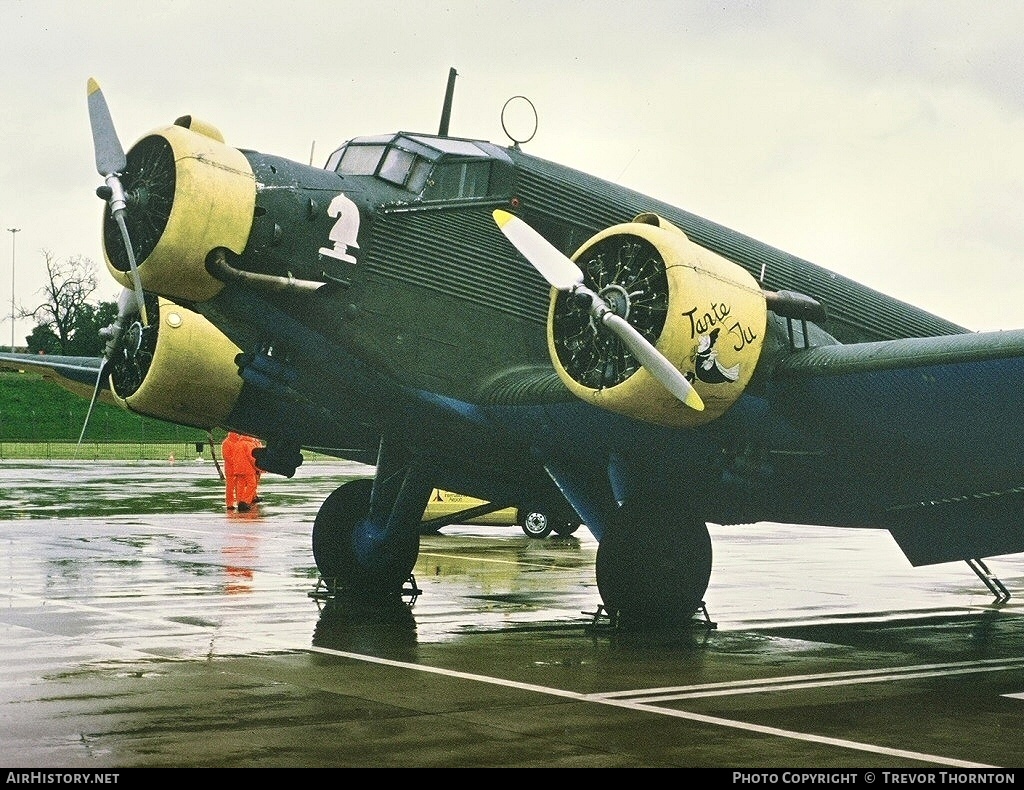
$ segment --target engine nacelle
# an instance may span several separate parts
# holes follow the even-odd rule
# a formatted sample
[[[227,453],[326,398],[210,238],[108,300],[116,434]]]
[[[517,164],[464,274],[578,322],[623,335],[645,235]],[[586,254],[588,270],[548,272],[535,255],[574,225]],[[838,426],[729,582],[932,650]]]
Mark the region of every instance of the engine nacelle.
[[[208,273],[205,260],[212,249],[220,247],[240,254],[247,243],[252,225],[256,196],[255,175],[243,153],[224,144],[220,132],[203,122],[186,117],[174,125],[158,129],[138,141],[127,153],[127,164],[121,177],[126,193],[125,221],[135,253],[143,290],[186,302],[200,302],[214,297],[224,285]],[[109,272],[121,285],[132,289],[131,268],[119,228],[107,210],[104,223],[104,251]]]
[[[117,404],[136,413],[174,423],[209,430],[223,423],[237,401],[243,385],[235,360],[241,350],[203,316],[161,298],[155,311],[147,304],[150,325],[143,329],[137,322],[126,331],[125,348],[111,359],[110,389]]]
[[[702,412],[683,405],[646,371],[624,345],[610,331],[594,322],[587,309],[571,296],[553,290],[548,319],[548,342],[551,358],[562,381],[578,397],[597,406],[646,421],[675,427],[700,425],[718,418],[736,402],[749,382],[759,360],[766,331],[767,311],[765,296],[753,277],[740,266],[691,242],[684,232],[656,214],[642,214],[630,223],[613,226],[591,237],[572,257],[584,274],[585,284],[646,337],[691,382],[706,406]]]

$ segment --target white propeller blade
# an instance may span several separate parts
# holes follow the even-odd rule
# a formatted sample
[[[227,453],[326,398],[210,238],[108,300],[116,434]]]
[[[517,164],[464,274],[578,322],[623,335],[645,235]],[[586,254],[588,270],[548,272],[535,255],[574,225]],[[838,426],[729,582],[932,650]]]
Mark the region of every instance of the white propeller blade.
[[[671,394],[691,408],[697,411],[703,411],[704,403],[692,385],[667,358],[627,321],[610,310],[599,317],[629,348],[648,372],[664,386]]]
[[[75,454],[77,458],[77,449],[81,446],[93,409],[98,398],[104,376],[108,371],[108,362],[121,348],[127,319],[131,312],[131,307],[133,300],[133,292],[125,287],[118,298],[118,313],[113,324],[100,330],[100,337],[106,341],[104,350],[91,399],[76,448]]]
[[[126,251],[138,309],[143,326],[149,325],[141,281],[125,219],[126,197],[119,176],[126,166],[126,157],[115,130],[107,104],[99,85],[95,79],[89,78],[87,85],[87,97],[97,170],[104,178],[110,193],[108,200],[111,212],[119,228]]]
[[[525,222],[508,212],[501,210],[494,210],[492,214],[498,226],[507,238],[547,281],[551,286],[560,291],[570,291],[575,287],[583,284],[583,274],[576,264],[557,249]]]
[[[89,78],[87,88],[87,98],[98,173],[105,177],[122,172],[126,164],[126,158],[116,133],[108,107],[100,87],[94,78]]]
[[[616,314],[600,296],[584,286],[583,274],[577,265],[525,222],[506,211],[494,210],[492,215],[499,228],[520,253],[530,262],[552,287],[560,291],[586,294],[591,300],[591,314],[625,343],[644,368],[674,396],[691,408],[701,412],[704,408],[703,401],[691,384],[676,367],[627,321]]]
[[[97,373],[97,377],[88,409],[75,450],[74,459],[77,459],[77,452],[82,443],[93,409],[98,398],[103,376],[107,366],[107,361],[105,357],[101,362],[100,367]]]
[[[148,318],[141,280],[124,216],[124,209],[114,212],[114,217],[119,227],[128,257],[135,298],[141,321],[143,326],[148,326]]]

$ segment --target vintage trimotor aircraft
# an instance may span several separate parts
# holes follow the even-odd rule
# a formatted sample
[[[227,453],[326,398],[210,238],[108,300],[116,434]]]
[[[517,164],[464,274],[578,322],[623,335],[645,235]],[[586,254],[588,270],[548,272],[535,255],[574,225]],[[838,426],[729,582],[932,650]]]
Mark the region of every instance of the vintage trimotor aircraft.
[[[1010,595],[982,559],[1024,550],[1018,519],[1024,494],[1024,431],[1013,415],[1023,405],[1024,331],[976,333],[661,201],[509,147],[448,135],[453,71],[438,134],[400,132],[352,139],[332,153],[323,168],[227,145],[216,128],[189,115],[144,136],[124,155],[99,86],[89,80],[89,104],[105,213],[104,247],[109,271],[125,288],[102,364],[82,368],[129,410],[185,425],[231,429],[258,436],[267,444],[257,462],[265,471],[293,476],[306,448],[376,465],[376,477],[344,483],[321,506],[312,529],[312,552],[321,576],[358,595],[399,595],[418,558],[420,517],[434,487],[556,515],[556,523],[585,524],[599,541],[595,574],[603,606],[622,626],[653,627],[689,622],[702,607],[713,564],[708,525],[764,522],[888,529],[913,565],[966,560],[1001,601]]]

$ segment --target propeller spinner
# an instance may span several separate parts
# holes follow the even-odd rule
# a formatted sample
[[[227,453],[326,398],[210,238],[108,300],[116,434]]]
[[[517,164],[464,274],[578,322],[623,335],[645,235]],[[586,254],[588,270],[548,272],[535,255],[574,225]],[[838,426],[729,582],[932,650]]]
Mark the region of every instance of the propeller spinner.
[[[554,289],[574,295],[587,302],[591,316],[612,331],[631,351],[645,369],[679,400],[694,410],[701,411],[705,408],[702,399],[687,379],[665,356],[625,319],[618,315],[602,297],[585,286],[583,274],[577,265],[521,219],[501,209],[493,211],[494,220],[507,238]]]

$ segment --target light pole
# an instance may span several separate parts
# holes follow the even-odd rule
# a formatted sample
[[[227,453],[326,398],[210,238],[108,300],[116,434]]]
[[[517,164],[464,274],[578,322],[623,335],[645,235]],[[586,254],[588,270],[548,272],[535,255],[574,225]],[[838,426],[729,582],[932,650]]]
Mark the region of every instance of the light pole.
[[[21,230],[18,228],[8,228],[8,231],[12,233],[12,262],[11,285],[11,339],[10,352],[14,354],[15,322],[15,296],[14,292],[15,284],[15,247],[16,233]]]

